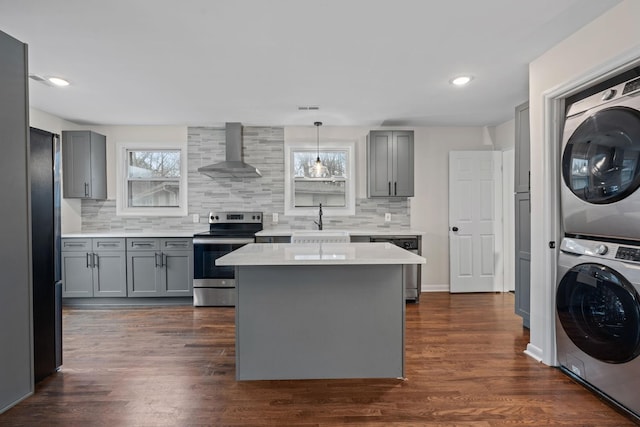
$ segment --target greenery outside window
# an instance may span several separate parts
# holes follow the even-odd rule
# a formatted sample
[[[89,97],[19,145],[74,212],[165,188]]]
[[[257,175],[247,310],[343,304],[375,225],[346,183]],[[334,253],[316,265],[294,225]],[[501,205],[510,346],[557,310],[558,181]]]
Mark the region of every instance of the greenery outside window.
[[[174,146],[163,147],[150,144],[122,144],[120,148],[118,177],[119,177],[117,201],[117,215],[183,216],[187,214],[186,181],[185,161],[181,149]]]
[[[323,213],[330,215],[355,215],[355,156],[354,152],[355,143],[346,143],[325,143],[321,148],[319,154],[322,164],[322,170],[317,170],[315,165],[318,154],[316,147],[310,144],[300,143],[292,144],[285,147],[285,215],[317,215],[319,204],[322,203]]]

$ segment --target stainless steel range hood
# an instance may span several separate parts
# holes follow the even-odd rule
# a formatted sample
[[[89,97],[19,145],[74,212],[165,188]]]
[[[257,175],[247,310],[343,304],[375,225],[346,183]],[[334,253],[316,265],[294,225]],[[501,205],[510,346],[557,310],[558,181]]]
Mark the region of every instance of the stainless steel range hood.
[[[225,161],[201,167],[197,170],[201,173],[213,178],[224,177],[232,177],[249,178],[262,176],[258,169],[244,162],[242,158],[242,127],[241,123],[226,123],[226,146]]]

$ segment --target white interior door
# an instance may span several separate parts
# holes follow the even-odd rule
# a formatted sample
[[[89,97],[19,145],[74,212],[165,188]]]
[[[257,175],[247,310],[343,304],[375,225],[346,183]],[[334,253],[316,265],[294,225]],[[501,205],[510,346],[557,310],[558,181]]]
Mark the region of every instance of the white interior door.
[[[502,176],[501,172],[502,154],[498,151],[451,151],[449,157],[449,220],[450,254],[450,292],[499,292],[503,291],[502,216]]]
[[[502,191],[503,199],[503,211],[502,227],[503,235],[503,255],[502,257],[504,266],[503,287],[504,292],[515,291],[515,199],[514,195],[515,191],[515,150],[511,149],[502,152],[502,181],[503,187]]]

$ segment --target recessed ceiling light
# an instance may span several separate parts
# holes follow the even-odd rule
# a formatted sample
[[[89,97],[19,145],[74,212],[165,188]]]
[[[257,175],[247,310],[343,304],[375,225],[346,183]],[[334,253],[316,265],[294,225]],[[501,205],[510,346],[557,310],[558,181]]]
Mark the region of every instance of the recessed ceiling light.
[[[450,80],[450,83],[457,86],[463,86],[469,83],[473,78],[474,77],[468,76],[459,76]]]
[[[57,86],[62,87],[70,85],[68,84],[70,83],[66,80],[58,77],[50,77],[49,76],[48,81]]]

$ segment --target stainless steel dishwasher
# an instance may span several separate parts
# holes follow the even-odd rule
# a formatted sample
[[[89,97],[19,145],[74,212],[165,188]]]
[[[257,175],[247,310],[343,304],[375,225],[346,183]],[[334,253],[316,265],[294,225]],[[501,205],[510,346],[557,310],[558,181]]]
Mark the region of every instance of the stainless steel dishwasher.
[[[405,299],[410,301],[419,302],[421,283],[421,265],[417,264],[412,264],[410,265],[404,265],[405,295]],[[371,236],[370,242],[381,242],[390,243],[421,256],[421,236],[411,235],[413,236]]]

